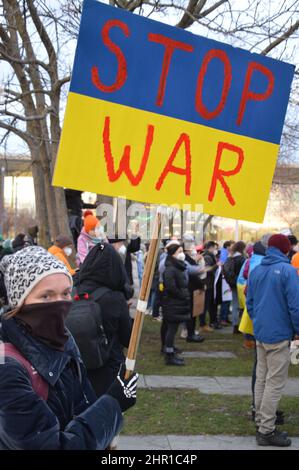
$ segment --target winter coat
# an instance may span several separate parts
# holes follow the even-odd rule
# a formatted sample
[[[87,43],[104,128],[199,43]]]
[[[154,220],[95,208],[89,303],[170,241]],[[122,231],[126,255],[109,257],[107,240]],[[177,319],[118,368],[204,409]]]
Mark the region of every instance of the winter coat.
[[[196,261],[191,257],[187,254],[186,253],[185,263],[187,267],[188,279],[188,287],[192,295],[195,290],[204,290],[205,286],[205,284],[200,277],[199,271],[199,267]]]
[[[203,254],[206,266],[211,267],[212,267],[212,270],[207,272],[206,285],[208,290],[209,289],[214,289],[215,275],[215,273],[218,268],[218,267],[215,255],[211,253],[207,251]]]
[[[120,256],[112,246],[108,244],[99,244],[94,247],[86,258],[75,281],[75,287],[78,293],[87,293],[91,294],[100,287],[108,287],[109,291],[106,293],[97,301],[101,309],[104,330],[110,344],[113,341],[108,361],[103,367],[92,371],[88,371],[88,375],[91,380],[98,396],[104,393],[109,387],[116,377],[121,363],[125,360],[123,349],[128,347],[130,340],[132,325],[132,321],[129,314],[129,309],[126,300],[127,277],[123,263]]]
[[[97,400],[93,390],[86,376],[86,372],[73,338],[69,337],[63,352],[51,349],[32,337],[15,319],[3,319],[2,326],[3,341],[12,343],[32,365],[35,369],[49,385],[49,392],[47,402],[38,396],[33,389],[29,375],[25,368],[15,359],[8,357],[4,364],[0,363],[0,449],[19,450],[88,450],[105,449],[120,429],[122,422],[122,414],[118,402],[110,396],[106,395]]]
[[[172,256],[168,255],[165,262],[165,270],[163,276],[164,289],[163,293],[162,306],[163,317],[166,321],[178,323],[186,321],[191,317],[191,311],[190,294],[188,288],[188,278],[186,272],[186,266],[184,262],[176,259]]]
[[[246,304],[249,315],[253,321],[254,335],[258,341],[271,344],[287,340],[291,340],[295,334],[299,334],[299,279],[296,271],[290,264],[288,257],[275,247],[269,247],[260,265],[256,267],[250,273],[248,285],[247,298]]]
[[[83,227],[77,242],[77,252],[76,261],[78,266],[80,266],[84,261],[86,257],[91,250],[96,244],[96,243],[92,237],[86,232],[84,227]]]
[[[228,257],[224,265],[223,269],[224,275],[231,288],[237,288],[237,282],[240,272],[241,271],[243,266],[246,259],[244,255],[238,252],[236,252],[232,256]],[[229,279],[226,273],[227,268],[229,265],[229,272],[230,274]]]
[[[72,268],[69,263],[66,255],[63,249],[62,249],[55,245],[52,245],[48,250],[49,253],[56,257],[65,264],[68,270],[72,276],[75,274],[75,270],[73,269]]]

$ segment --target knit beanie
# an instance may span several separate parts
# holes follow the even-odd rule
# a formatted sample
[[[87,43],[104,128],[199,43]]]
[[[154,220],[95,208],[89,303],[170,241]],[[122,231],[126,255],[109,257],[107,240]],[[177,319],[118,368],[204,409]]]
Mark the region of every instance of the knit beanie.
[[[84,218],[84,227],[86,232],[89,233],[92,229],[93,231],[98,224],[99,222],[99,219],[96,217],[92,215],[89,215]]]
[[[69,246],[73,244],[73,240],[68,236],[64,235],[58,235],[55,241],[55,245],[62,249],[67,246]]]
[[[20,307],[35,286],[44,278],[49,275],[62,273],[68,276],[72,285],[72,278],[66,266],[60,261],[41,247],[35,246],[30,246],[19,251],[12,255],[8,255],[3,258],[0,263],[0,269],[4,276],[4,281],[7,292],[8,302],[11,308]]]
[[[170,244],[172,245],[168,246],[167,251],[168,255],[174,255],[176,252],[181,246],[181,244],[177,243],[175,244]]]
[[[165,246],[165,247],[168,251],[168,248],[172,245],[181,246],[179,241],[177,240],[168,240]]]
[[[286,236],[282,234],[276,234],[271,236],[268,242],[268,247],[274,247],[280,250],[283,254],[287,254],[290,250],[291,248],[291,244],[287,236]]]

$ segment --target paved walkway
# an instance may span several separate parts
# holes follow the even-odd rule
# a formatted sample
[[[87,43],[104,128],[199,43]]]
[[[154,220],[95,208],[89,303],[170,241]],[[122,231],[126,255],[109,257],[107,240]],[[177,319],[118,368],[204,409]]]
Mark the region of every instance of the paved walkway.
[[[251,395],[251,377],[210,377],[206,376],[202,377],[192,376],[179,376],[141,375],[138,384],[138,388],[179,388],[196,389],[200,392],[206,394],[240,395]],[[284,390],[283,395],[299,397],[299,378],[289,378],[286,386]]]
[[[208,436],[199,435],[195,436],[186,436],[170,435],[152,436],[120,436],[118,448],[121,450],[157,450],[161,451],[166,450],[272,450],[277,449],[281,450],[281,448],[271,447],[261,447],[256,445],[255,437],[247,436],[230,436],[226,435]],[[282,450],[299,450],[299,438],[297,437],[292,438],[292,446]]]

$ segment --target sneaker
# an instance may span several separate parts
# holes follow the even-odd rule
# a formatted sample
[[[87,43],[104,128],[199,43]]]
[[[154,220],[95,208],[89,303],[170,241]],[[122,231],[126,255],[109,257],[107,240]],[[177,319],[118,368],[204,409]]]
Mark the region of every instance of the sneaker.
[[[220,323],[221,326],[226,327],[230,326],[232,324],[229,322],[224,320],[223,319]]]
[[[210,333],[214,332],[214,329],[207,325],[206,325],[202,327],[201,328],[201,332],[206,332]]]
[[[194,335],[196,334],[192,335],[191,337],[187,336],[186,341],[189,342],[196,343],[200,343],[204,341],[204,338],[202,336],[198,335]]]
[[[286,434],[275,429],[272,433],[263,434],[259,432],[256,433],[256,440],[258,445],[261,446],[269,446],[284,447],[288,447],[290,446],[292,442],[291,440]]]
[[[185,365],[185,363],[183,359],[178,357],[173,353],[168,353],[165,358],[166,364],[166,365],[183,366]]]

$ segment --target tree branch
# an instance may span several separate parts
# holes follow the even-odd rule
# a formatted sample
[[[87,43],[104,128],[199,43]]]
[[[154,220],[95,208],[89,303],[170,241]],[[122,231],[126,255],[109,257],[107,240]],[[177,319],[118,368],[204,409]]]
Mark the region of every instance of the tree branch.
[[[294,25],[290,27],[287,31],[274,41],[267,46],[261,53],[263,55],[267,55],[270,51],[276,47],[291,36],[298,28],[299,30],[299,19]]]
[[[6,110],[0,111],[0,114],[6,116],[13,117],[15,118],[26,122],[31,121],[41,120],[45,119],[48,114],[53,111],[53,108],[52,107],[48,107],[43,114],[39,115],[35,115],[25,116],[15,113],[11,112]]]
[[[19,129],[18,129],[12,125],[4,122],[2,121],[0,121],[0,128],[2,128],[17,135],[17,136],[23,140],[29,145],[31,141],[30,137],[25,133],[27,132],[22,131]]]

